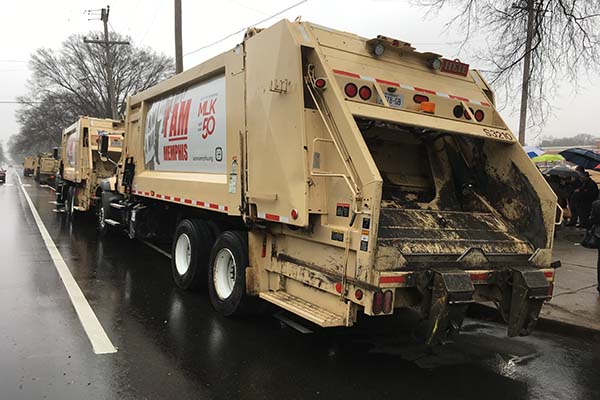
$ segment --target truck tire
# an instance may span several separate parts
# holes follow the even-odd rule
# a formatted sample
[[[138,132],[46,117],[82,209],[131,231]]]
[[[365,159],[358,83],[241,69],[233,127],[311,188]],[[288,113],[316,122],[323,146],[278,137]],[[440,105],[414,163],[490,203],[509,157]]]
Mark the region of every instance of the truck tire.
[[[171,262],[173,278],[177,286],[185,290],[198,288],[206,286],[207,278],[207,273],[211,249],[214,242],[214,237],[207,222],[200,220],[194,220],[184,219],[178,225],[176,229],[172,246],[172,253]]]
[[[64,205],[65,213],[66,213],[68,217],[73,217],[74,213],[75,194],[75,190],[73,186],[68,186],[65,191],[66,191],[66,196],[64,200]]]
[[[99,237],[104,237],[107,233],[111,226],[104,221],[107,219],[115,219],[111,217],[110,204],[111,202],[119,197],[115,193],[107,191],[100,192],[99,198],[96,202],[97,231]]]
[[[209,297],[214,308],[221,314],[225,316],[230,316],[247,312],[250,300],[246,294],[245,270],[248,264],[248,248],[247,233],[239,231],[224,231],[217,239],[212,249],[208,274],[208,281]]]

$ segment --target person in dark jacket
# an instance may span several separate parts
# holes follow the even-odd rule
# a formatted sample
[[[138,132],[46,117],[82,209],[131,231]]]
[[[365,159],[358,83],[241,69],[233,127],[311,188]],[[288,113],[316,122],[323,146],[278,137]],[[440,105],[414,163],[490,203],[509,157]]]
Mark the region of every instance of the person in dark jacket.
[[[591,178],[588,172],[584,172],[583,179],[581,185],[579,189],[580,194],[579,203],[578,214],[581,227],[586,228],[591,224],[589,220],[593,202],[598,199],[599,190],[597,185]]]
[[[600,230],[600,200],[595,200],[592,204],[590,216],[589,220],[591,225],[591,229],[595,232]],[[600,248],[598,249],[597,270],[597,289],[600,294]]]

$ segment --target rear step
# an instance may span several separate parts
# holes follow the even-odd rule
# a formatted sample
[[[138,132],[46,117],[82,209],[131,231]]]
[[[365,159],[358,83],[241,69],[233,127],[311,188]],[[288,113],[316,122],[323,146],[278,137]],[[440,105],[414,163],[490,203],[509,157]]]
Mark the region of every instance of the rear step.
[[[260,292],[259,297],[312,322],[323,327],[328,327],[345,326],[344,317],[340,315],[336,314],[314,304],[282,291]]]
[[[117,221],[110,219],[104,219],[105,223],[109,225],[114,226],[120,225],[121,224]]]

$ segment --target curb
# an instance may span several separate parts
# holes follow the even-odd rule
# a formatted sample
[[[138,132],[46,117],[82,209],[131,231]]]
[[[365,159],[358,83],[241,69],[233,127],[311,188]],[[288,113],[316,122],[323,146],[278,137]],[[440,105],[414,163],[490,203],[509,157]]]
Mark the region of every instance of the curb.
[[[600,331],[592,328],[574,324],[562,321],[544,318],[540,318],[538,321],[534,330],[545,331],[543,332],[560,334],[568,336],[588,339],[593,338],[600,339]],[[497,309],[481,303],[475,303],[470,306],[467,314],[471,317],[497,322],[505,323]]]

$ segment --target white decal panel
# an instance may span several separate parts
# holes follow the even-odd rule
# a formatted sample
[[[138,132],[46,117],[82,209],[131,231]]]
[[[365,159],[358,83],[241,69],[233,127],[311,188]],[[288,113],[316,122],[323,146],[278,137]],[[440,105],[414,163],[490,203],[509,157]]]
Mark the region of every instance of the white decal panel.
[[[226,159],[226,118],[225,79],[223,75],[190,87],[182,92],[177,93],[166,98],[151,103],[146,117],[144,134],[145,166],[147,170],[216,173],[225,173],[227,168]]]

